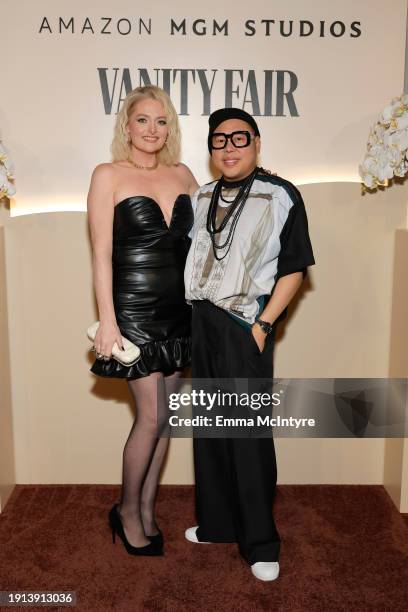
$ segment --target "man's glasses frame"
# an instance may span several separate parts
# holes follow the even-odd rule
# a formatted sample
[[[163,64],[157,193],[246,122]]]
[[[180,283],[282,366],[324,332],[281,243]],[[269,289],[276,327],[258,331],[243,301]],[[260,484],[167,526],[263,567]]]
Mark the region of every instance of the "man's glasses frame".
[[[243,148],[248,146],[255,135],[246,130],[240,130],[227,134],[228,133],[214,132],[211,136],[211,145],[213,149],[224,149],[227,145],[229,139],[235,148]],[[222,145],[214,144],[215,139],[221,136],[225,137]],[[242,144],[240,136],[246,136],[246,140]]]

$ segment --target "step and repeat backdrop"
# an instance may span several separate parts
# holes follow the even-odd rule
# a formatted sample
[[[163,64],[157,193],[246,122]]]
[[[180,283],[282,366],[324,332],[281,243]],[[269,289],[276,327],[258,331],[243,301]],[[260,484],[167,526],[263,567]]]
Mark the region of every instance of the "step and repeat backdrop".
[[[130,1],[16,0],[1,7],[2,41],[0,116],[0,135],[15,161],[17,193],[12,202],[12,215],[51,211],[86,210],[86,196],[92,170],[97,163],[110,161],[109,149],[116,113],[127,92],[140,85],[152,83],[168,90],[179,114],[183,137],[182,160],[189,165],[200,184],[211,179],[206,142],[208,114],[222,106],[237,106],[256,116],[262,134],[262,165],[299,185],[325,181],[359,181],[358,165],[363,159],[370,125],[394,96],[401,95],[403,87],[407,1],[395,0],[388,9],[381,0],[345,0],[339,4],[323,0],[263,1],[212,0],[198,4],[186,0],[143,2]]]

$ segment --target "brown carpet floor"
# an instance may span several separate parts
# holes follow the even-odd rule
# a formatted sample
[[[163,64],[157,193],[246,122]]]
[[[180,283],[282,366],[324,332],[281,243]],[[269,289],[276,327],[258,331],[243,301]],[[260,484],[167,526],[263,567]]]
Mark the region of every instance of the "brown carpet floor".
[[[301,612],[349,610],[358,611],[408,611],[408,520],[398,512],[382,486],[282,485],[277,488],[274,513],[281,539],[280,576],[276,582],[264,583],[254,578],[233,544],[195,545],[184,540],[184,528],[195,524],[193,490],[192,486],[161,486],[158,499],[158,518],[166,540],[165,556],[161,558],[135,558],[127,554],[120,539],[113,546],[107,520],[107,513],[113,503],[118,500],[119,487],[108,485],[17,485],[0,519],[0,590],[76,590],[78,611],[207,611],[297,611]],[[47,610],[67,609],[52,607]]]

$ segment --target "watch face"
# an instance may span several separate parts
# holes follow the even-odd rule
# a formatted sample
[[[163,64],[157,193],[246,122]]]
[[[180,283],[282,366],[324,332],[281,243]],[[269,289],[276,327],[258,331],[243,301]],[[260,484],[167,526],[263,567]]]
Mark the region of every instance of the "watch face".
[[[262,321],[258,320],[259,323],[262,329],[265,333],[269,333],[272,327],[272,325],[267,322]]]

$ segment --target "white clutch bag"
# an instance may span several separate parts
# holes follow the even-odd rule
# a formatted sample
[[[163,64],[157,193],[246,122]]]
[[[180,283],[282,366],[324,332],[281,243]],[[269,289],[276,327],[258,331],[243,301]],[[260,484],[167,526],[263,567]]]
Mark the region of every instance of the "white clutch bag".
[[[121,350],[115,342],[112,348],[112,357],[121,364],[125,366],[130,366],[136,363],[140,359],[141,353],[140,348],[136,345],[126,338],[122,336],[122,341],[124,349],[125,350]],[[99,325],[99,321],[95,321],[87,330],[87,337],[92,341],[94,341]]]

